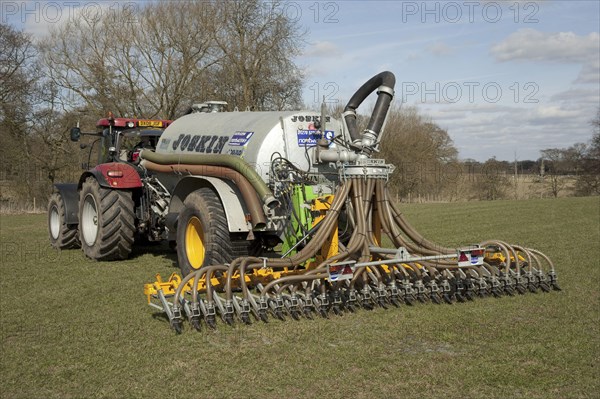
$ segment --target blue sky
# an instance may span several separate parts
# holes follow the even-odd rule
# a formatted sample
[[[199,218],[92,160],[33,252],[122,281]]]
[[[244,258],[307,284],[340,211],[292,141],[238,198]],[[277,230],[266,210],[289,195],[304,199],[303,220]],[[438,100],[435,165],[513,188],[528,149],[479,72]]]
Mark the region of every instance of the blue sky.
[[[345,102],[359,85],[378,71],[389,70],[397,75],[396,101],[416,107],[449,132],[459,150],[460,157],[482,160],[495,156],[499,159],[537,159],[541,149],[552,147],[566,147],[578,142],[586,142],[591,138],[592,129],[589,123],[600,105],[600,76],[599,1],[460,1],[454,2],[424,1],[353,1],[319,2],[320,12],[317,18],[314,2],[295,2],[302,7],[302,24],[309,28],[308,45],[298,62],[306,68],[307,80],[304,97],[307,103],[314,102],[316,88],[320,89],[319,98],[325,95],[330,99]]]
[[[324,94],[328,101],[345,102],[360,85],[374,74],[387,69],[394,72],[397,78],[395,101],[418,109],[448,131],[459,151],[459,157],[483,160],[495,156],[499,159],[538,159],[540,149],[566,146],[590,140],[592,133],[590,122],[600,106],[600,1],[316,1],[284,1],[281,9],[308,30],[303,54],[296,59],[307,73],[303,96],[307,106],[314,107]],[[61,5],[65,17],[68,9],[91,2],[85,1],[26,2],[2,0],[0,17],[37,36],[44,35],[55,17],[51,14],[53,4]],[[116,1],[100,2],[105,7],[115,6]]]

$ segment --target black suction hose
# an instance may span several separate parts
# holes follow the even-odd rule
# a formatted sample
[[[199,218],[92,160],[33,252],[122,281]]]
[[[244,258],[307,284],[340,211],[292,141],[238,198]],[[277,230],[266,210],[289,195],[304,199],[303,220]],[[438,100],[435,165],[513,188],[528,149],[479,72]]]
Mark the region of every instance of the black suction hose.
[[[373,132],[376,138],[379,134],[384,122],[393,97],[395,82],[395,77],[392,72],[386,71],[378,74],[371,78],[358,89],[348,102],[344,110],[344,117],[352,142],[361,140],[361,133],[358,131],[356,117],[356,110],[365,99],[374,91],[378,89],[378,98],[366,130]]]

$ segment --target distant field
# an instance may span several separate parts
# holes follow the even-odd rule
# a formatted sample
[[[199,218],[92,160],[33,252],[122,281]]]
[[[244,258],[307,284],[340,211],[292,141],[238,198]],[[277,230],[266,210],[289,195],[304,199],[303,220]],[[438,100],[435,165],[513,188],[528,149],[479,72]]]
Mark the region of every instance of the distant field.
[[[165,252],[163,247],[147,247],[125,262],[99,263],[86,260],[80,251],[52,252],[48,244],[45,215],[0,216],[0,398],[88,398],[161,397],[228,398],[233,397],[270,398],[597,398],[600,391],[600,201],[599,197],[416,205],[403,205],[406,215],[425,236],[441,243],[456,246],[496,238],[537,248],[548,254],[556,263],[563,292],[528,294],[524,296],[480,299],[465,304],[403,306],[398,309],[366,311],[325,319],[262,323],[232,328],[220,323],[217,331],[192,332],[188,327],[180,337],[171,332],[167,322],[145,303],[142,287],[159,273],[164,277],[175,271],[173,255]]]

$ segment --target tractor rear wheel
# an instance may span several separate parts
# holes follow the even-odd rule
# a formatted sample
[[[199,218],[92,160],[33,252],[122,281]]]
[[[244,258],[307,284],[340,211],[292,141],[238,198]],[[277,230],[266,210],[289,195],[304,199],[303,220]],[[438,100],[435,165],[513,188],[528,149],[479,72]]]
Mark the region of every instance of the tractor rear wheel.
[[[66,249],[77,248],[80,246],[77,228],[76,224],[72,225],[68,225],[65,223],[66,217],[65,205],[62,196],[56,191],[50,196],[48,207],[48,223],[50,243],[53,248],[60,249]]]
[[[241,256],[248,256],[255,241],[246,241],[243,236],[229,233],[227,221],[224,209],[220,199],[214,190],[208,187],[203,187],[190,194],[184,201],[184,206],[179,215],[177,226],[177,247],[178,263],[181,271],[184,276],[203,266],[229,263],[234,259]]]
[[[131,251],[134,240],[135,225],[134,210],[134,205],[131,192],[122,190],[114,190],[101,187],[95,178],[89,176],[83,184],[80,192],[79,209],[79,226],[81,246],[86,256],[93,259],[101,261],[126,259]]]

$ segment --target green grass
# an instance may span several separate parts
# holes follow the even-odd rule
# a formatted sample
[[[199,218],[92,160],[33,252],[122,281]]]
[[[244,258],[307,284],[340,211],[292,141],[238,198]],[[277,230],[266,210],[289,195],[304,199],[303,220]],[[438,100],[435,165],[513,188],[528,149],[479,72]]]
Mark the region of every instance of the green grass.
[[[599,359],[600,205],[599,198],[571,198],[567,199],[446,204],[408,205],[401,207],[417,229],[431,239],[447,245],[470,244],[490,237],[539,248],[555,261],[563,291],[512,297],[479,299],[465,304],[404,306],[398,309],[363,311],[325,320],[275,321],[231,328],[220,323],[217,331],[192,332],[188,326],[180,337],[171,332],[167,322],[146,304],[141,287],[158,273],[166,277],[175,270],[172,255],[164,255],[161,247],[150,247],[124,262],[99,263],[86,260],[78,250],[57,253],[50,250],[47,239],[45,215],[0,216],[1,260],[0,267],[0,398],[188,397],[201,398],[249,397],[254,398],[436,398],[597,398],[600,387]]]

